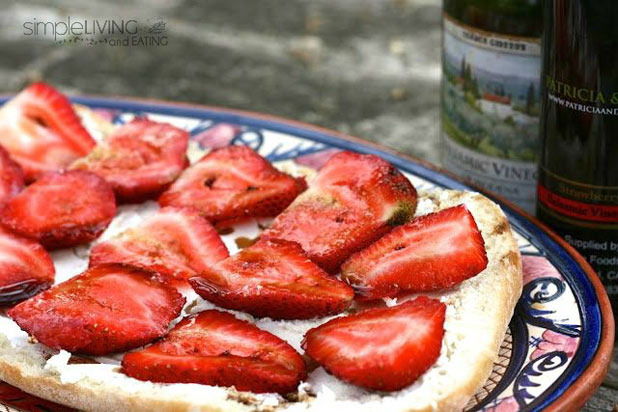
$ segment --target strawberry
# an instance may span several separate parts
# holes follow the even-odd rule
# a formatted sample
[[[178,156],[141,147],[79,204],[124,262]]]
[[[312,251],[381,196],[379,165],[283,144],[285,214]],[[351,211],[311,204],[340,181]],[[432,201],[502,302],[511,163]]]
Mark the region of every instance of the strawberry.
[[[72,246],[88,242],[98,237],[108,225],[116,213],[116,206],[112,189],[103,179],[91,173],[83,171],[70,171],[66,172],[49,172],[6,203],[0,207],[0,223],[17,234],[37,240],[50,249]]]
[[[423,297],[392,307],[370,309],[345,317],[336,318],[308,331],[302,343],[305,353],[322,366],[330,373],[342,380],[371,390],[392,391],[401,389],[411,384],[437,361],[441,350],[441,344],[443,337],[446,306],[438,300]]]
[[[258,154],[246,146],[227,146],[210,152],[184,172],[180,177],[159,199],[160,206],[190,206],[198,209],[209,221],[218,222],[250,217],[274,216],[280,212],[301,192],[307,187],[304,179],[297,179],[277,170]]]
[[[36,294],[48,288],[53,284],[55,272],[53,261],[46,250],[36,242],[13,234],[0,227],[0,305],[10,305]]]
[[[109,264],[92,268],[12,308],[7,314],[23,329],[42,343],[52,348],[92,355],[100,355],[129,350],[146,344],[166,334],[171,321],[178,317],[186,300],[174,289],[156,280],[151,272],[125,265]]]
[[[306,368],[302,357],[288,344],[279,338],[245,321],[235,318],[232,314],[215,310],[209,310],[184,319],[162,340],[145,349],[125,354],[122,361],[122,372],[136,379],[167,383],[194,383],[217,386],[233,386],[240,391],[249,391],[257,393],[274,392],[284,394],[295,391],[300,381],[306,378]]]
[[[341,152],[332,156],[320,171],[307,191],[301,195],[281,214],[275,220],[271,228],[264,233],[264,237],[279,238],[298,242],[312,260],[329,272],[335,273],[343,261],[353,253],[363,248],[390,230],[392,226],[398,225],[406,222],[413,216],[417,201],[417,194],[411,183],[393,166],[376,156],[357,154],[349,152]]]
[[[24,186],[24,176],[21,168],[10,156],[2,146],[0,146],[0,204],[21,191]]]
[[[175,180],[188,165],[186,154],[189,136],[188,132],[165,123],[159,123],[143,118],[137,118],[131,122],[116,129],[86,157],[78,160],[71,165],[72,169],[86,170],[99,175],[111,184],[119,202],[140,202],[157,196]]]
[[[167,207],[160,209],[157,213],[143,221],[139,226],[128,230],[109,240],[98,244],[91,250],[90,259],[90,267],[106,263],[125,263],[158,273],[168,280],[179,281],[186,285],[186,280],[229,256],[228,251],[215,229],[194,209]]]
[[[204,270],[199,276],[190,279],[190,283],[199,295],[217,305],[225,308],[244,311],[258,317],[270,317],[276,319],[305,319],[324,316],[341,312],[351,304],[354,293],[345,283],[331,277],[308,259],[306,255],[297,243],[282,240],[271,239],[261,241],[245,249],[208,269]]]
[[[0,111],[0,142],[15,160],[24,169],[26,181],[31,182],[47,171],[54,171],[63,169],[76,159],[89,153],[96,144],[88,132],[82,125],[69,100],[55,89],[44,83],[39,82],[31,85],[5,104]]]
[[[367,248],[354,255],[342,265],[342,278],[355,288],[359,299],[372,299],[396,296],[400,291],[411,292],[427,292],[448,288],[476,275],[486,268],[488,262],[483,239],[473,217],[463,204],[434,213],[419,217],[407,224],[397,228]]]

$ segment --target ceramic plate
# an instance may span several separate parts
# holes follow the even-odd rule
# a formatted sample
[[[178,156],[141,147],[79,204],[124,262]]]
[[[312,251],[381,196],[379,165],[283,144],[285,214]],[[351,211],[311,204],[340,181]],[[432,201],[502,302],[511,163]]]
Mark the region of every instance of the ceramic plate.
[[[523,258],[524,289],[490,377],[484,386],[468,404],[466,411],[534,411],[548,408],[558,410],[574,409],[582,405],[600,383],[606,370],[613,343],[613,324],[608,320],[610,307],[601,285],[588,265],[567,245],[555,235],[547,232],[538,222],[509,203],[492,195],[486,194],[501,205],[514,229]],[[318,169],[335,151],[346,150],[376,154],[395,165],[408,176],[417,188],[430,189],[435,187],[463,190],[476,190],[433,166],[364,141],[330,131],[264,115],[198,106],[156,102],[93,98],[76,98],[73,102],[91,107],[102,117],[116,124],[122,124],[136,116],[146,116],[155,120],[168,122],[191,132],[193,148],[202,150],[229,145],[249,145],[272,162],[291,161],[301,165]],[[29,396],[6,384],[0,386],[0,400],[9,408],[44,410],[67,410],[60,406]]]

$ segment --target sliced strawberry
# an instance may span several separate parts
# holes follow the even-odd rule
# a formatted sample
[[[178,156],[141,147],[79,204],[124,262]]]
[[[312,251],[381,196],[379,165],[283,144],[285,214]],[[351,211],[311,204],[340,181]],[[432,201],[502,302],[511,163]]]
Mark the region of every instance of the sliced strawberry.
[[[336,272],[343,261],[353,253],[363,248],[390,230],[391,227],[407,222],[413,215],[416,207],[417,195],[413,185],[395,167],[375,155],[364,155],[347,152],[341,152],[332,156],[316,177],[307,191],[301,195],[281,214],[276,218],[271,228],[264,233],[264,237],[279,238],[298,242],[308,254],[311,259],[326,270],[332,273]]]
[[[276,319],[304,319],[329,315],[341,312],[351,304],[354,293],[345,283],[331,277],[308,259],[306,255],[297,243],[282,240],[273,239],[260,241],[206,270],[196,277],[190,279],[190,283],[199,295],[221,307],[243,311],[259,317],[270,317]]]
[[[486,268],[488,261],[482,236],[473,217],[463,204],[439,212],[419,217],[407,224],[397,228],[367,248],[354,255],[342,265],[342,278],[354,287],[360,299],[372,299],[396,296],[400,291],[411,292],[426,292],[448,288],[476,275]]]
[[[144,345],[166,334],[170,322],[179,315],[184,304],[185,300],[175,289],[156,280],[151,273],[128,265],[110,264],[91,268],[81,274],[15,306],[7,313],[21,327],[40,342],[52,348],[93,355],[101,355],[123,351]]]
[[[4,202],[21,191],[24,186],[24,176],[21,168],[10,156],[2,146],[0,146],[0,203]]]
[[[401,389],[411,384],[437,361],[441,350],[441,344],[443,337],[446,306],[438,300],[420,297],[394,307],[370,309],[353,315],[333,319],[326,323],[308,331],[302,344],[307,354],[330,373],[347,382],[372,390],[393,391]]]
[[[186,153],[189,136],[188,132],[165,123],[159,123],[143,118],[138,118],[127,124],[119,127],[101,143],[86,157],[78,160],[72,164],[71,168],[91,171],[102,177],[111,184],[119,202],[140,202],[157,196],[175,180],[188,165]]]
[[[49,249],[73,246],[91,241],[99,236],[108,225],[116,213],[116,206],[112,189],[103,179],[91,173],[83,171],[69,171],[67,172],[51,172],[45,175],[6,203],[0,209],[0,223],[18,234],[37,240]]]
[[[23,168],[27,182],[33,181],[47,171],[54,171],[63,169],[76,159],[89,153],[96,143],[82,125],[69,100],[55,89],[44,83],[34,83],[4,105],[0,111],[0,145],[3,145],[13,158]]]
[[[11,305],[36,294],[48,288],[53,284],[55,272],[53,261],[46,250],[37,242],[13,234],[0,227],[0,305]]]
[[[306,378],[305,364],[301,356],[288,344],[279,338],[245,321],[235,318],[231,313],[209,310],[184,319],[162,340],[145,349],[125,354],[122,363],[122,372],[136,379],[167,383],[194,383],[218,386],[233,386],[239,391],[288,393],[296,390],[300,381]]]
[[[246,146],[229,146],[214,150],[184,172],[180,177],[159,199],[161,206],[190,206],[198,209],[209,221],[216,222],[251,217],[275,216],[293,201],[296,196],[306,188],[304,179],[297,179],[277,170],[258,154]]]
[[[109,240],[96,245],[90,252],[90,267],[106,263],[124,263],[139,267],[156,272],[164,276],[167,280],[178,281],[185,285],[189,277],[195,276],[206,269],[229,256],[228,251],[215,229],[194,209],[168,207],[160,209],[157,213],[143,221],[139,226],[132,228]]]

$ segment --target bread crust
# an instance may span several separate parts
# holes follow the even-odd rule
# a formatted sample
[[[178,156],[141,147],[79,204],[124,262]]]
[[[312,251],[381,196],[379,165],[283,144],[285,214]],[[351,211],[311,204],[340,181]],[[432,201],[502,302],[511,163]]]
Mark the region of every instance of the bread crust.
[[[428,199],[439,209],[465,203],[473,214],[485,240],[489,261],[488,268],[476,277],[465,281],[459,289],[447,297],[447,304],[457,305],[463,301],[461,294],[474,290],[478,292],[486,311],[483,316],[485,341],[471,349],[471,354],[456,352],[448,359],[473,357],[465,362],[473,362],[474,366],[466,375],[430,399],[411,405],[403,404],[396,409],[404,411],[458,411],[463,409],[469,400],[482,386],[490,375],[516,304],[521,294],[522,286],[521,258],[508,221],[498,206],[480,194],[445,190],[437,190],[420,194],[419,199]],[[83,379],[73,383],[63,383],[57,373],[44,368],[47,356],[35,344],[16,348],[0,333],[0,379],[27,392],[43,398],[79,409],[93,411],[154,411],[249,411],[258,409],[259,399],[252,394],[240,393],[232,389],[227,389],[227,396],[214,398],[207,396],[196,399],[175,396],[162,384],[153,384],[135,392],[122,386],[99,384],[89,379]],[[259,410],[282,410],[293,404],[283,402],[277,406],[259,406]],[[304,396],[302,402],[306,403],[307,409],[320,410],[309,396]],[[358,409],[362,409],[362,403],[358,401]]]
[[[425,194],[437,204],[439,209],[450,207],[465,202],[469,206],[482,233],[488,250],[491,265],[497,265],[491,269],[493,275],[500,274],[498,282],[479,282],[487,297],[493,297],[492,311],[496,320],[496,327],[485,331],[492,334],[491,344],[476,361],[476,369],[470,371],[468,379],[460,381],[459,385],[451,390],[449,395],[437,401],[434,408],[418,408],[412,407],[406,410],[417,412],[434,410],[441,411],[461,411],[472,397],[484,384],[491,374],[494,362],[497,356],[516,305],[522,293],[523,281],[521,257],[517,243],[512,233],[509,221],[498,206],[487,198],[477,193],[453,191],[444,191]],[[500,244],[501,248],[496,252],[496,244]]]

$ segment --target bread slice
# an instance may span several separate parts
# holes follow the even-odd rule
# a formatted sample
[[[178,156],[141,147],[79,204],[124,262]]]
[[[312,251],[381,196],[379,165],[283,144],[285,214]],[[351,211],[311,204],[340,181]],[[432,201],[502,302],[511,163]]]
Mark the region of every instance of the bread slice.
[[[258,395],[225,388],[191,384],[159,384],[137,381],[118,372],[117,362],[120,358],[108,360],[108,364],[67,364],[71,355],[63,351],[56,353],[32,341],[9,319],[0,315],[0,379],[38,396],[79,409],[97,411],[189,411],[284,411],[371,411],[452,411],[462,410],[469,400],[488,378],[522,288],[521,258],[508,221],[499,206],[479,194],[438,189],[419,193],[418,215],[465,203],[475,218],[485,241],[489,263],[483,272],[448,291],[434,294],[447,304],[444,341],[438,362],[409,387],[395,393],[379,393],[367,391],[340,381],[319,368],[311,372],[307,381],[300,385],[298,394],[287,399],[273,394]],[[329,319],[309,321],[274,321],[266,319],[255,322],[258,326],[277,334],[298,349],[304,331]],[[187,306],[190,313],[209,307],[207,301]],[[395,300],[387,300],[387,305],[396,304]]]

